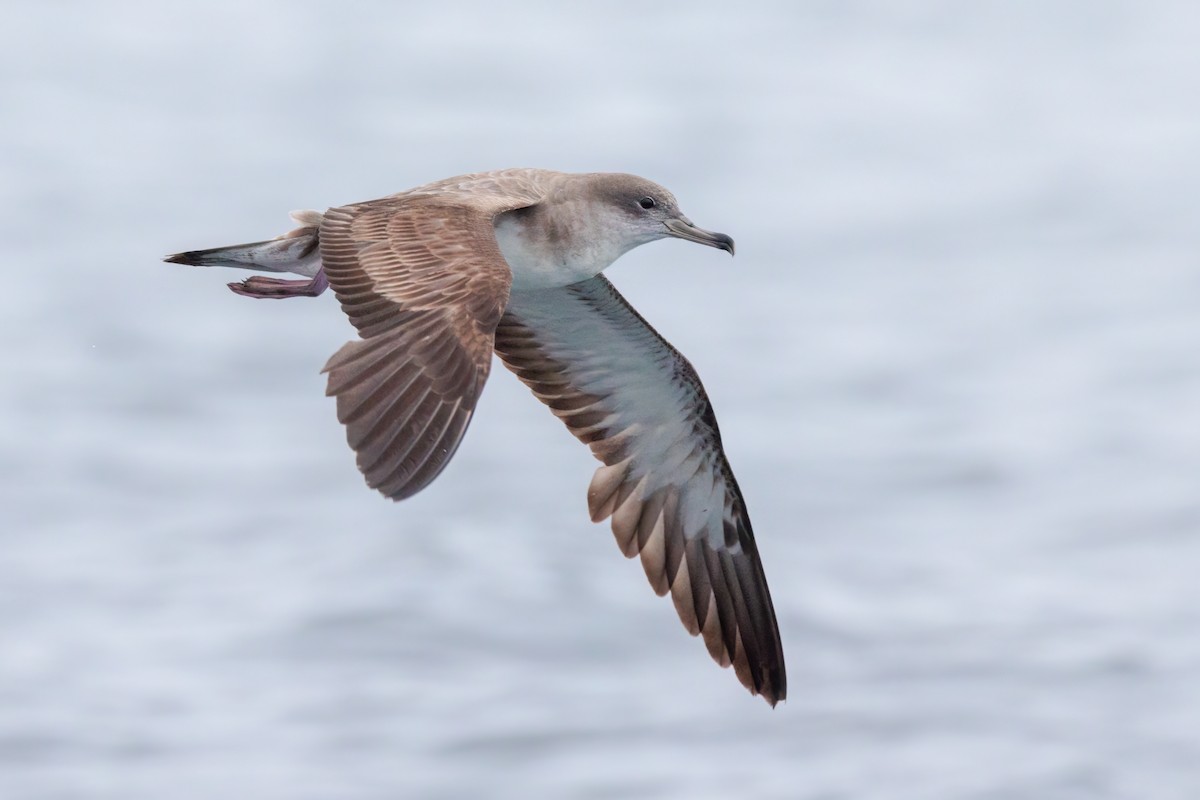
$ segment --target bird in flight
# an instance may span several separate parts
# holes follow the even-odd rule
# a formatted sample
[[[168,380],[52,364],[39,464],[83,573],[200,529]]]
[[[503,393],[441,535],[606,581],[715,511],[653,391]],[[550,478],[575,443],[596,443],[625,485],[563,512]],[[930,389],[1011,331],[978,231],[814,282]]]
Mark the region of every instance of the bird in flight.
[[[300,227],[274,240],[174,254],[167,262],[299,274],[304,281],[256,276],[228,286],[240,295],[258,298],[317,296],[330,287],[361,338],[346,343],[326,362],[327,386],[367,484],[395,501],[415,495],[441,473],[460,444],[496,354],[601,462],[588,488],[589,513],[595,523],[608,519],[622,553],[639,558],[657,595],[669,594],[688,632],[701,635],[714,661],[733,668],[742,685],[774,705],[786,696],[785,662],[774,610],[743,497],[723,450],[717,422],[701,382],[691,364],[650,326],[601,273],[626,251],[669,236],[734,252],[732,238],[694,226],[668,190],[637,175],[601,173],[574,174],[538,169],[511,169],[449,178],[376,200],[291,215]]]

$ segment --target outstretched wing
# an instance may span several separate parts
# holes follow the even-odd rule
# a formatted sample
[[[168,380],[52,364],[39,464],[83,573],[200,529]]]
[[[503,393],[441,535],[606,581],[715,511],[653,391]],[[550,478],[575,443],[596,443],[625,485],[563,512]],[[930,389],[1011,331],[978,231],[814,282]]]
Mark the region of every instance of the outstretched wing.
[[[653,588],[660,596],[670,592],[681,620],[692,635],[702,634],[711,656],[724,667],[732,664],[741,683],[773,705],[787,695],[784,658],[773,606],[742,495],[723,452],[715,414],[692,366],[638,315],[603,276],[566,287],[513,294],[495,334],[495,352],[605,465],[596,470],[587,495],[593,521],[609,519],[620,548],[628,558],[638,555]]]
[[[494,332],[508,297],[512,274],[496,243],[492,221],[497,213],[534,204],[538,197],[526,191],[402,195],[328,210],[319,230],[320,251],[324,272],[342,307],[363,338],[343,345],[326,363],[327,394],[337,398],[337,412],[368,485],[397,501],[423,489],[443,470],[460,443],[489,372]]]

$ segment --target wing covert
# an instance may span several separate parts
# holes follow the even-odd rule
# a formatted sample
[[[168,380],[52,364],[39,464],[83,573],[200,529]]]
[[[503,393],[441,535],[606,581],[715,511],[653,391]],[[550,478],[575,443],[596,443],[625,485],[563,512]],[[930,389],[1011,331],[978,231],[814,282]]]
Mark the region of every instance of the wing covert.
[[[336,396],[338,419],[346,425],[348,441],[369,486],[396,500],[411,496],[429,484],[446,466],[462,439],[489,372],[494,332],[508,298],[511,274],[495,240],[492,221],[496,213],[530,204],[530,197],[505,195],[397,195],[326,211],[319,233],[323,270],[342,307],[362,338],[346,344],[326,362],[327,395]]]

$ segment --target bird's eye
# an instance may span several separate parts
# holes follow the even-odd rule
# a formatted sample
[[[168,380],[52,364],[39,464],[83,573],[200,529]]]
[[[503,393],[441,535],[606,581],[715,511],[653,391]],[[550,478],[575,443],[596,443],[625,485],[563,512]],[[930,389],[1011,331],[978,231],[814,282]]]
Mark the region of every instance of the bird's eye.
[[[640,207],[644,209],[650,209],[656,207],[656,201],[651,197],[647,196],[640,199],[639,202]]]

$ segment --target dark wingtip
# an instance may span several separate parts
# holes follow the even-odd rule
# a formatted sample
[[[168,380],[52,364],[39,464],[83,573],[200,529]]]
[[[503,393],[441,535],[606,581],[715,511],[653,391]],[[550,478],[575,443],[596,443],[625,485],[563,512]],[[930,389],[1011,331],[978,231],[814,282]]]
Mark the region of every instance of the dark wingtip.
[[[772,677],[770,682],[759,690],[759,693],[768,704],[774,709],[780,701],[786,701],[786,680],[781,673]]]

